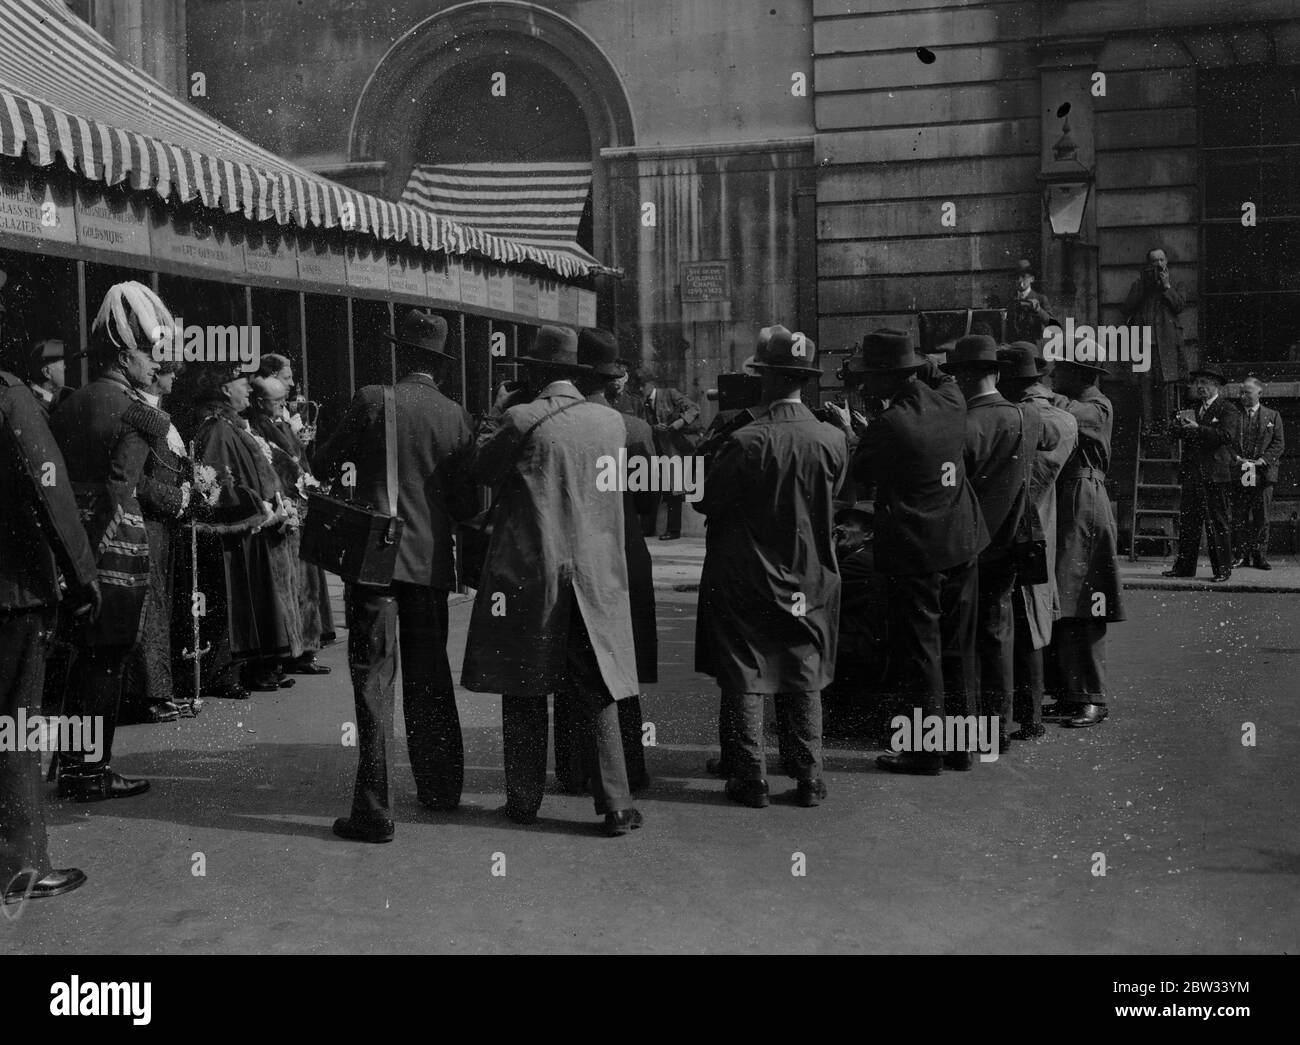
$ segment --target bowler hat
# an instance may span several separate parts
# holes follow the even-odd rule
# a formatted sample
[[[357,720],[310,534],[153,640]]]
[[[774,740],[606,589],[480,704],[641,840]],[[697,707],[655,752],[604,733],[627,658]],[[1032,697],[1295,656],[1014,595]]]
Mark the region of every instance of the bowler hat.
[[[1205,376],[1210,377],[1218,381],[1221,385],[1227,383],[1227,377],[1217,365],[1213,364],[1206,364],[1189,372],[1189,377],[1194,378],[1198,376]]]
[[[44,338],[33,343],[29,353],[29,365],[32,375],[38,374],[42,367],[60,360],[68,361],[80,358],[86,354],[80,351],[76,352],[66,352],[64,341],[58,338]]]
[[[456,358],[444,351],[448,334],[448,325],[444,318],[426,310],[413,309],[403,318],[396,335],[382,334],[384,338],[398,344],[430,352],[449,360]]]
[[[1055,360],[1053,364],[1054,368],[1075,367],[1082,370],[1105,375],[1110,371],[1103,364],[1079,358],[1081,356],[1091,356],[1095,359],[1097,352],[1097,348],[1094,342],[1089,339],[1085,339],[1074,346],[1074,358],[1064,358]]]
[[[834,512],[833,520],[836,525],[852,516],[858,516],[868,523],[874,522],[875,516],[875,505],[874,501],[867,500],[855,502],[849,505],[843,505]]]
[[[812,375],[822,373],[816,364],[816,347],[814,341],[800,332],[792,332],[782,325],[775,324],[760,331],[756,353],[751,366],[760,372],[766,370],[792,375]]]
[[[543,325],[536,331],[529,355],[520,357],[518,362],[542,364],[579,373],[592,373],[592,367],[579,362],[577,355],[578,345],[578,333],[567,326]]]
[[[1020,259],[1017,264],[1017,275],[1030,275],[1031,277],[1036,275],[1035,269],[1029,260],[1025,259]]]
[[[577,361],[582,365],[591,367],[594,374],[613,378],[623,377],[626,373],[626,369],[618,359],[618,347],[616,339],[612,333],[598,328],[583,328],[578,332]]]
[[[971,367],[975,368],[996,370],[999,363],[997,342],[991,336],[977,334],[962,337],[948,354],[947,360],[939,367],[946,372]]]
[[[909,336],[906,332],[891,328],[882,328],[865,334],[862,343],[862,373],[914,371],[926,365],[926,360],[915,353]]]
[[[997,354],[1003,377],[1010,378],[1037,378],[1046,373],[1046,362],[1033,344],[1025,341],[1017,341],[999,349]]]

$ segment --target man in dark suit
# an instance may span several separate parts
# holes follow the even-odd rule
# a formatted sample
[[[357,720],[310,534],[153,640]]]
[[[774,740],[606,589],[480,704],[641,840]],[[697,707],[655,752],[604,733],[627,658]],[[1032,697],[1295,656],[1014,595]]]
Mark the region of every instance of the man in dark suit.
[[[1007,747],[1014,689],[1014,621],[1012,598],[1016,577],[1014,543],[1028,499],[1028,481],[1035,452],[1054,449],[1058,437],[1045,431],[1037,411],[1026,411],[1007,401],[996,388],[1000,365],[997,344],[991,336],[973,335],[959,339],[941,369],[955,376],[966,402],[965,471],[979,502],[991,540],[979,557],[976,636],[982,715],[999,718],[1000,751]]]
[[[69,586],[68,606],[80,615],[98,614],[100,598],[95,560],[79,517],[65,462],[33,396],[15,375],[0,371],[0,503],[6,507],[0,517],[0,715],[12,722],[20,715],[38,714],[53,610],[60,600],[58,574],[61,570]],[[51,870],[45,825],[39,751],[4,752],[0,763],[0,901],[57,896],[79,887],[87,878],[78,868]]]
[[[1016,282],[1016,295],[1007,311],[1005,331],[1007,341],[1036,341],[1042,338],[1044,326],[1056,322],[1051,313],[1051,304],[1047,297],[1031,288],[1035,275],[1031,262],[1022,258],[1018,263]]]
[[[875,490],[876,510],[875,562],[887,579],[895,683],[925,716],[948,713],[965,717],[979,713],[975,648],[976,560],[990,540],[975,494],[965,474],[966,404],[955,382],[914,352],[907,333],[884,328],[867,335],[862,346],[865,393],[888,404],[862,434],[852,468],[861,491]],[[890,772],[936,775],[945,768],[968,769],[974,764],[970,752],[906,752],[879,756],[877,765]]]
[[[828,791],[822,778],[822,690],[833,682],[840,607],[840,580],[832,536],[834,502],[847,476],[848,452],[844,434],[819,421],[800,400],[801,388],[818,373],[815,344],[804,335],[776,325],[767,329],[753,364],[762,376],[762,404],[754,409],[754,420],[730,435],[711,462],[696,509],[707,517],[706,555],[701,575],[696,636],[696,670],[715,677],[721,690],[719,725],[722,757],[709,769],[727,774],[726,794],[731,800],[757,809],[769,805],[762,720],[766,696],[774,694],[782,769],[796,781],[796,800],[804,807],[818,806]]]
[[[1286,447],[1282,419],[1278,412],[1261,404],[1263,382],[1251,374],[1241,384],[1240,406],[1242,413],[1241,451],[1236,460],[1241,473],[1233,489],[1233,505],[1234,567],[1249,566],[1268,571],[1269,519],[1273,488],[1278,479],[1280,459]]]
[[[419,351],[426,362],[410,371],[395,385],[397,505],[390,505],[387,482],[384,387],[369,385],[358,391],[338,429],[312,462],[318,476],[334,476],[354,465],[357,498],[382,511],[394,512],[404,523],[392,583],[386,588],[349,585],[346,595],[349,635],[349,656],[358,720],[358,767],[351,815],[335,821],[334,833],[351,841],[386,842],[394,836],[388,785],[387,739],[391,733],[399,627],[405,723],[412,769],[420,804],[437,811],[457,808],[463,784],[463,742],[447,653],[448,593],[456,586],[452,540],[455,524],[477,514],[477,491],[466,466],[474,440],[468,413],[439,391],[435,371],[454,358],[444,352],[448,325],[440,316],[414,309],[404,319],[394,342]]]
[[[1221,582],[1230,579],[1232,565],[1230,541],[1230,502],[1232,485],[1241,475],[1239,464],[1242,415],[1238,407],[1220,394],[1227,377],[1216,366],[1208,365],[1192,373],[1192,394],[1198,405],[1193,409],[1179,411],[1171,428],[1171,434],[1184,443],[1180,469],[1181,495],[1178,552],[1173,568],[1163,574],[1170,577],[1191,577],[1195,575],[1202,529],[1206,535],[1214,582]]]
[[[658,385],[656,367],[647,364],[642,370],[639,393],[643,400],[643,417],[651,426],[659,455],[670,458],[682,458],[693,454],[702,426],[699,420],[700,412],[696,404],[677,389]],[[682,508],[685,495],[680,491],[665,491],[659,496],[667,503],[665,531],[659,535],[659,540],[674,540],[680,537]],[[645,536],[653,536],[656,528],[657,506],[643,522]]]
[[[64,341],[57,338],[43,338],[33,344],[29,353],[29,378],[27,384],[41,409],[47,422],[52,412],[74,391],[66,385],[65,367],[67,362],[81,357],[83,353],[66,353]]]

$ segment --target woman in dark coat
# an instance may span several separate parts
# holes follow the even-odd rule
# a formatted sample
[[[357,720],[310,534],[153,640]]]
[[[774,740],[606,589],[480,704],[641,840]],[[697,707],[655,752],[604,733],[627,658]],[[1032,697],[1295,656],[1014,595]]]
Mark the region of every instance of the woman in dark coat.
[[[301,655],[286,661],[284,668],[287,673],[308,675],[329,674],[330,668],[316,663],[316,654],[321,647],[322,618],[320,610],[319,567],[304,562],[299,556],[301,525],[307,506],[306,492],[316,483],[304,461],[304,448],[287,422],[286,404],[288,395],[288,386],[277,377],[259,376],[252,379],[253,394],[247,417],[252,431],[263,439],[271,450],[272,464],[279,480],[282,498],[291,508],[291,518],[285,529],[289,555],[293,563],[294,585],[300,617]]]
[[[213,647],[202,662],[204,695],[246,698],[248,690],[271,691],[294,682],[279,679],[276,664],[281,657],[299,655],[298,614],[284,528],[290,513],[284,504],[265,441],[253,434],[240,414],[249,405],[249,379],[229,364],[207,364],[196,367],[190,393],[195,404],[188,424],[197,465],[211,469],[216,489],[212,521],[200,528],[198,588],[206,600],[206,613],[201,620],[201,638]],[[242,679],[236,682],[233,664],[242,665]]]

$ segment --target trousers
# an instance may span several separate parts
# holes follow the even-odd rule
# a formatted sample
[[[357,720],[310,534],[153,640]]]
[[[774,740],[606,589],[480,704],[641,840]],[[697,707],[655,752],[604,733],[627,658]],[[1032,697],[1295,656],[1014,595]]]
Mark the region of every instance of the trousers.
[[[580,776],[586,767],[582,747],[592,742],[590,731],[583,726],[586,717],[580,713],[580,700],[570,684],[556,691],[553,698],[553,728],[555,776],[564,786],[574,789],[586,788],[586,781]],[[648,777],[642,738],[643,717],[639,697],[629,697],[617,702],[619,726],[629,784],[632,790],[642,786]]]
[[[569,623],[566,652],[566,676],[559,687],[571,694],[573,717],[580,741],[575,745],[581,765],[575,776],[589,783],[597,816],[621,811],[632,807],[618,707],[603,679],[590,637],[574,598]],[[507,807],[515,813],[532,817],[541,806],[545,784],[549,733],[546,695],[502,694],[502,733]]]
[[[1002,733],[1007,731],[1012,715],[1014,675],[1014,626],[1012,597],[1016,576],[1015,558],[1008,556],[979,563],[976,635],[976,647],[979,669],[981,714],[989,717],[998,716]]]
[[[1233,535],[1236,557],[1250,560],[1256,557],[1267,558],[1270,534],[1269,517],[1272,502],[1273,484],[1261,483],[1255,486],[1236,486],[1233,491],[1232,503],[1233,515]]]
[[[36,751],[10,751],[0,754],[0,894],[16,875],[25,870],[38,871],[38,879],[50,871],[42,789],[40,753]],[[22,709],[28,716],[39,712],[44,679],[48,623],[45,609],[31,609],[16,611],[0,611],[0,715],[13,722]]]
[[[912,707],[920,707],[924,716],[949,714],[963,717],[979,713],[979,690],[976,651],[976,608],[978,592],[977,563],[971,561],[937,573],[888,577],[887,600],[893,648],[892,684]]]
[[[1231,567],[1230,547],[1229,484],[1211,482],[1195,477],[1184,483],[1180,502],[1178,552],[1174,568],[1182,572],[1195,572],[1203,528],[1206,534],[1207,548],[1212,568],[1215,573],[1230,571]]]
[[[1083,618],[1061,618],[1053,624],[1053,643],[1056,647],[1060,684],[1058,698],[1072,704],[1103,704],[1107,703],[1105,651],[1106,621]]]
[[[1013,599],[1014,626],[1013,687],[1013,715],[1016,722],[1021,728],[1040,725],[1042,720],[1042,704],[1044,693],[1044,673],[1043,650],[1034,648],[1033,639],[1024,599],[1017,594]]]
[[[820,691],[776,693],[775,698],[778,733],[778,750],[783,772],[796,781],[820,779],[823,770],[822,753],[822,711]],[[765,694],[724,691],[721,697],[719,719],[721,758],[730,776],[744,780],[763,780],[766,776],[766,753],[763,737]]]
[[[74,651],[63,706],[64,715],[103,718],[103,748],[98,762],[87,752],[61,752],[59,756],[60,766],[88,770],[106,766],[111,762],[113,743],[123,685],[125,666],[132,647],[128,645],[94,646],[78,645]]]
[[[427,586],[394,581],[387,589],[347,586],[348,654],[357,716],[358,762],[351,818],[359,822],[385,822],[391,820],[387,745],[394,727],[394,688],[400,651],[404,719],[411,767],[421,802],[455,805],[462,795],[464,768],[463,740],[446,646],[448,626],[447,592]]]

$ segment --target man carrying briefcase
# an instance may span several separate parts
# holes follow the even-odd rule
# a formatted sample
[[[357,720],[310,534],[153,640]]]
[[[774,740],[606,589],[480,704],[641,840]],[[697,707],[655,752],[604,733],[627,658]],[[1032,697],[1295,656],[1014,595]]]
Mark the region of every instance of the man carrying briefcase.
[[[448,592],[454,587],[453,534],[456,522],[471,518],[477,509],[475,485],[463,463],[475,444],[467,412],[440,392],[436,380],[438,368],[454,358],[446,353],[447,322],[433,313],[413,309],[402,322],[395,343],[421,350],[423,355],[386,398],[383,386],[369,385],[358,391],[336,433],[319,451],[313,463],[317,476],[332,477],[355,467],[356,496],[378,510],[395,514],[402,524],[392,582],[387,585],[347,585],[348,653],[357,711],[359,758],[352,813],[334,823],[335,834],[353,841],[390,842],[394,833],[388,789],[387,740],[393,728],[393,701],[399,622],[405,719],[410,759],[420,803],[429,809],[450,810],[458,806],[463,782],[463,743],[446,648],[448,625]],[[390,458],[385,421],[385,398],[395,407],[395,507],[388,497]]]

